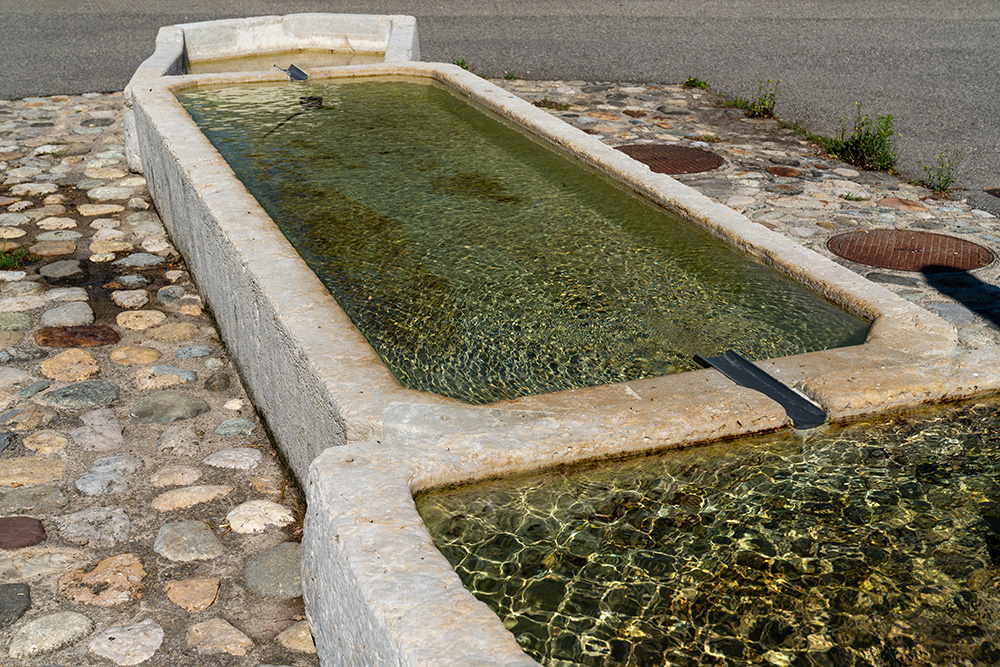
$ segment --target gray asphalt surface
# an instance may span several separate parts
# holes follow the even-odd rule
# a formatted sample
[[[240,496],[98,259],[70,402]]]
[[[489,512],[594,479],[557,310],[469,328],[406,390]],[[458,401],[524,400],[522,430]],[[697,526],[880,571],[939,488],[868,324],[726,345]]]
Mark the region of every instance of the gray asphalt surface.
[[[162,25],[227,17],[311,11],[416,15],[423,60],[451,61],[458,57],[475,63],[475,72],[488,76],[512,72],[524,78],[602,80],[675,83],[693,75],[709,82],[716,91],[731,95],[752,95],[759,80],[780,80],[777,115],[822,133],[835,134],[843,117],[852,118],[858,101],[868,113],[892,113],[896,124],[901,172],[916,179],[942,149],[962,149],[966,156],[960,168],[960,185],[979,190],[1000,185],[1000,2],[994,0],[753,0],[523,0],[300,1],[230,0],[0,0],[0,99],[122,89],[137,65],[152,52],[156,31]],[[980,194],[987,203],[1000,200]]]

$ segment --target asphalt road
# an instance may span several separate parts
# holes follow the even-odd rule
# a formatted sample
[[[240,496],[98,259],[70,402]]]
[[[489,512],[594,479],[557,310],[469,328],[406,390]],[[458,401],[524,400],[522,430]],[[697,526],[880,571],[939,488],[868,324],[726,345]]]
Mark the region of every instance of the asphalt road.
[[[156,31],[162,25],[227,17],[314,11],[362,13],[406,13],[417,17],[423,60],[451,61],[458,57],[475,63],[475,72],[488,76],[512,72],[525,78],[677,82],[694,75],[709,82],[716,91],[731,95],[752,95],[759,80],[780,80],[777,114],[820,133],[835,134],[843,117],[852,118],[858,101],[870,113],[891,113],[897,125],[901,172],[913,179],[944,149],[961,149],[960,184],[977,190],[1000,186],[1000,6],[998,0],[592,0],[585,3],[569,0],[384,0],[272,1],[254,0],[0,0],[0,99],[122,89],[137,65],[152,52]],[[998,199],[980,194],[988,203]]]

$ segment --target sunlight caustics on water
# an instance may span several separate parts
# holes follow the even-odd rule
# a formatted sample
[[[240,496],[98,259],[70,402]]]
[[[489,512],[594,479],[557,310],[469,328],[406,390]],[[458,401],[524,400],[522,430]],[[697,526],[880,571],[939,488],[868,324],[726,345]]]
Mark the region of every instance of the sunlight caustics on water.
[[[472,403],[487,403],[519,396],[661,375],[695,368],[693,354],[714,355],[732,348],[755,360],[864,342],[867,325],[794,282],[745,257],[697,227],[621,189],[482,112],[438,86],[408,81],[360,81],[192,88],[177,97],[404,386],[439,393]],[[323,97],[321,108],[303,111],[299,97]]]
[[[791,432],[617,462],[582,466],[431,492],[417,498],[417,506],[437,545],[472,592],[494,610],[529,654],[549,667],[587,666],[802,665],[885,667],[1000,664],[1000,399],[996,398],[820,430],[803,438]]]

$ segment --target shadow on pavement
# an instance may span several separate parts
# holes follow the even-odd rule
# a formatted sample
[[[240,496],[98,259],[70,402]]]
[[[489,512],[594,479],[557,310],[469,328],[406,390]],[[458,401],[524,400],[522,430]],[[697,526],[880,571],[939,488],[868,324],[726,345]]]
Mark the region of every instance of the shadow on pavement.
[[[970,310],[990,321],[994,325],[1000,327],[1000,287],[984,282],[969,272],[946,266],[930,265],[920,270],[930,285],[940,293],[957,301]]]

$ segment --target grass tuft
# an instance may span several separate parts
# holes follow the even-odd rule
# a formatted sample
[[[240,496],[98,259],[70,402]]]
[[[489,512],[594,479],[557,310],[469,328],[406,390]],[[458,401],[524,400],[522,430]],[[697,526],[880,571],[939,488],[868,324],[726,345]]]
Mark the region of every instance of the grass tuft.
[[[537,107],[547,109],[564,111],[570,109],[570,105],[565,103],[561,103],[550,100],[547,97],[540,100],[535,100],[532,104]]]
[[[856,116],[849,134],[846,119],[841,118],[841,128],[837,137],[820,137],[820,142],[829,153],[853,165],[865,170],[890,171],[896,166],[897,159],[893,118],[891,114],[877,114],[874,119],[867,114],[862,114],[862,106],[860,102],[856,104]]]
[[[773,118],[780,81],[768,80],[764,82],[758,82],[755,95],[751,98],[737,97],[726,99],[719,104],[725,107],[743,109],[750,118]]]
[[[953,187],[957,180],[956,170],[964,157],[963,149],[948,149],[941,152],[937,157],[934,165],[922,167],[925,173],[924,178],[916,182],[932,190],[937,194],[944,195]]]
[[[26,248],[19,248],[12,250],[0,252],[0,270],[17,270],[32,262],[37,261],[38,257],[34,256]]]

